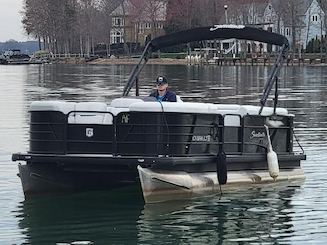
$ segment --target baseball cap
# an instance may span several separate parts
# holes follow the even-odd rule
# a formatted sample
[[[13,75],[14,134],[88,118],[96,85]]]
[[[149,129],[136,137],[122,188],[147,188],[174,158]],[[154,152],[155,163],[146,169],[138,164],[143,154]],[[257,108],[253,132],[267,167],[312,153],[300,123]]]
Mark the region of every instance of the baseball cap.
[[[166,78],[162,76],[158,76],[156,80],[156,83],[159,84],[164,84],[168,83]]]

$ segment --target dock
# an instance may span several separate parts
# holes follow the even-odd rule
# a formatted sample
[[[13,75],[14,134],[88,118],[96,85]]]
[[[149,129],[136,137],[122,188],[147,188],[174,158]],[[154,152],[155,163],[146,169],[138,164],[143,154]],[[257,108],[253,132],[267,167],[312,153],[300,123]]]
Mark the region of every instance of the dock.
[[[252,65],[250,66],[258,65],[269,66],[275,63],[276,56],[256,56],[254,57],[248,57],[244,58],[240,57],[213,57],[209,59],[199,58],[201,59],[188,59],[189,64],[203,64],[223,66],[230,65],[228,66],[247,65]],[[286,66],[294,66],[315,65],[327,65],[327,59],[326,55],[322,56],[319,54],[315,54],[305,55],[305,54],[300,57],[296,56],[291,56],[286,59]]]

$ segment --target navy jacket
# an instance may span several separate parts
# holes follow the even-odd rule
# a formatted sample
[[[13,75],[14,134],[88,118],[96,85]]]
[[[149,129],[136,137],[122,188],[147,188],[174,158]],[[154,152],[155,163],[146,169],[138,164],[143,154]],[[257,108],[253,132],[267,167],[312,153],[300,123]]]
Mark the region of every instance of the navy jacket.
[[[167,90],[167,91],[162,100],[162,101],[177,102],[176,94],[174,92]],[[158,92],[157,90],[153,92],[149,95],[156,98],[158,98]]]

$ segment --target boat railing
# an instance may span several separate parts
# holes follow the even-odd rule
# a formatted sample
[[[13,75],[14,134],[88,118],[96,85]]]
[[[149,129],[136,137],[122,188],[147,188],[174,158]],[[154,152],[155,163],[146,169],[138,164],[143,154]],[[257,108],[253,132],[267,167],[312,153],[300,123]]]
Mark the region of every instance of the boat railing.
[[[140,120],[131,119],[131,112],[121,112],[116,115],[108,111],[70,111],[62,122],[31,122],[31,144],[38,144],[42,147],[31,147],[31,153],[42,153],[45,148],[48,152],[52,152],[43,145],[49,145],[54,148],[53,153],[72,154],[110,154],[114,156],[133,156],[137,155],[150,156],[185,156],[214,155],[223,150],[228,154],[239,155],[257,153],[265,154],[267,143],[264,125],[267,116],[262,116],[229,114],[223,115],[218,114],[213,116],[212,121],[204,121],[200,114],[187,113],[189,118],[193,118],[191,122],[178,123],[174,118],[176,115],[157,113],[150,113],[148,118]],[[292,117],[284,116],[285,125],[270,128],[272,143],[278,153],[288,154],[293,152],[293,130]],[[230,122],[230,117],[234,117],[234,123]],[[140,119],[145,115],[139,115]],[[35,137],[32,135],[40,135]]]
[[[74,111],[70,111],[66,116],[64,127],[64,137],[63,141],[64,145],[63,152],[64,154],[71,153],[88,153],[91,149],[91,153],[102,153],[106,152],[111,154],[116,152],[116,119],[115,115],[111,112],[107,111],[97,111],[78,110]],[[84,117],[89,119],[83,120],[74,121],[73,119],[77,117]],[[111,152],[105,149],[111,148]],[[101,117],[96,117],[101,114]],[[91,116],[93,119],[89,120]],[[71,131],[78,131],[75,133]],[[95,132],[95,126],[97,129]],[[85,126],[86,125],[91,125],[89,126]],[[83,132],[81,131],[86,130]]]

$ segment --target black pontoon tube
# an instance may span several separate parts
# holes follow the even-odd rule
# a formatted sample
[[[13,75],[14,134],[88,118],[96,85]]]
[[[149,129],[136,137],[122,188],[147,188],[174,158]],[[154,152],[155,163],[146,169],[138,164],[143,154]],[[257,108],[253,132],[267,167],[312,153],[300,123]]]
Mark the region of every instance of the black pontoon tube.
[[[214,26],[195,28],[159,37],[152,40],[147,44],[145,48],[138,64],[134,68],[123,90],[123,96],[127,96],[135,81],[152,52],[159,50],[163,48],[180,44],[198,41],[220,39],[225,39],[234,38],[244,40],[256,41],[282,46],[280,53],[276,61],[270,76],[266,84],[265,83],[264,93],[260,101],[261,105],[260,114],[264,106],[274,82],[279,73],[282,64],[288,50],[289,44],[287,39],[285,36],[278,34],[251,27],[240,25],[214,25]]]

